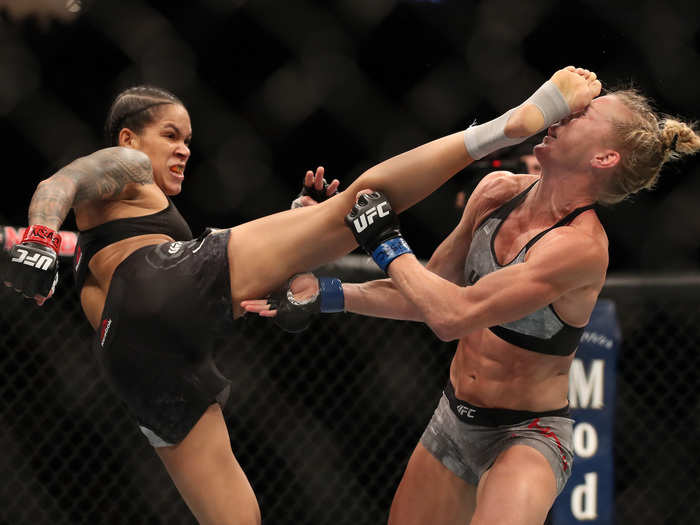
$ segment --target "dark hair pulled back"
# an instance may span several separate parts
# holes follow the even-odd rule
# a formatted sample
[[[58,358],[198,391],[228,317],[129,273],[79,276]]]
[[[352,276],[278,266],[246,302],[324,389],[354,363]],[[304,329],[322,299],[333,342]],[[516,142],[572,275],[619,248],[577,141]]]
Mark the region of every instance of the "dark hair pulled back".
[[[136,133],[140,133],[146,125],[150,124],[157,118],[159,110],[163,105],[170,104],[185,105],[175,95],[161,88],[147,85],[140,85],[126,89],[116,96],[109,110],[105,124],[105,133],[108,146],[117,146],[119,142],[119,132],[125,127],[130,129]]]

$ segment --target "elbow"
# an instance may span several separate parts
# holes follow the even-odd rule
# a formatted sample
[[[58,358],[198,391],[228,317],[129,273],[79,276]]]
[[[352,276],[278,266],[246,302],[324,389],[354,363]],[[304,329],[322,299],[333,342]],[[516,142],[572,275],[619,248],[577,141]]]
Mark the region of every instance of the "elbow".
[[[442,315],[430,315],[425,321],[434,333],[441,341],[448,342],[459,339],[461,336],[463,331],[459,323],[455,319]]]
[[[51,184],[52,178],[52,177],[48,178],[40,181],[37,185],[35,189],[35,193],[40,190],[44,189]]]

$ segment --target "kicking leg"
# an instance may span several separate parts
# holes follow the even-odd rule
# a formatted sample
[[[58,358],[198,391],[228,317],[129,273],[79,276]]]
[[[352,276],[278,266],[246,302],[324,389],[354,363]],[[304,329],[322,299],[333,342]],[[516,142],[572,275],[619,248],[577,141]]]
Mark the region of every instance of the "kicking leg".
[[[277,288],[293,274],[309,270],[345,255],[355,246],[355,240],[343,220],[355,202],[355,194],[362,189],[380,190],[387,195],[395,211],[400,212],[428,196],[456,173],[471,163],[472,159],[467,151],[464,132],[459,132],[433,141],[396,156],[369,169],[350,185],[347,190],[318,205],[275,214],[232,228],[228,251],[233,305],[237,314],[241,313],[240,300],[258,298]],[[591,100],[600,91],[600,84],[591,72],[567,68],[556,73],[550,80],[560,92],[557,96],[576,107]],[[529,137],[551,123],[535,103],[539,99],[535,96],[513,110],[499,133],[515,137]],[[490,145],[499,143],[490,139]]]

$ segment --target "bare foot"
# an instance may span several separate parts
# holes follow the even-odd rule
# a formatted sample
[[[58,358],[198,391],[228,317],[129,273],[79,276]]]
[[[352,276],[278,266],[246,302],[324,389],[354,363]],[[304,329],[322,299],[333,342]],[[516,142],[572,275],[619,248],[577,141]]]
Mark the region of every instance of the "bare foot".
[[[596,97],[600,94],[602,86],[595,73],[585,69],[569,66],[556,72],[550,79],[558,88],[568,105],[572,113],[581,111]],[[555,123],[553,122],[545,122],[541,111],[533,104],[525,104],[516,108],[506,124],[504,131],[506,136],[511,138],[520,137],[528,137]]]
[[[585,69],[569,66],[556,72],[550,79],[559,89],[570,108],[572,114],[581,111],[591,103],[592,99],[598,96],[601,92],[602,86],[595,73]]]

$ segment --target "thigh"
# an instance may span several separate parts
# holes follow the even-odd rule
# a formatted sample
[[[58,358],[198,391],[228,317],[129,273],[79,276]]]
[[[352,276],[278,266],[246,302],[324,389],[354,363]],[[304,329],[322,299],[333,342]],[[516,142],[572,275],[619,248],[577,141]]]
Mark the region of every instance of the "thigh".
[[[411,456],[392,503],[389,519],[389,525],[418,525],[428,523],[436,525],[464,525],[468,523],[473,512],[476,498],[476,486],[469,484],[454,474],[432,455],[420,442]]]
[[[541,525],[545,520],[548,512],[557,494],[557,486],[555,477],[549,462],[537,449],[525,445],[515,445],[508,448],[499,455],[490,469],[482,475],[478,486],[476,511],[470,525],[481,525],[497,523],[507,523],[511,525]]]
[[[175,446],[156,448],[158,454],[186,503],[201,525],[215,524],[259,525],[261,521],[259,508],[255,495],[247,478],[232,452],[228,433],[221,410],[218,404],[210,406],[184,440]]]
[[[356,246],[352,232],[344,225],[344,217],[350,210],[355,200],[346,191],[318,205],[281,212],[246,223],[231,229],[228,251],[231,292],[234,309],[240,314],[240,300],[259,298],[278,288],[293,274],[311,270],[345,255]]]

